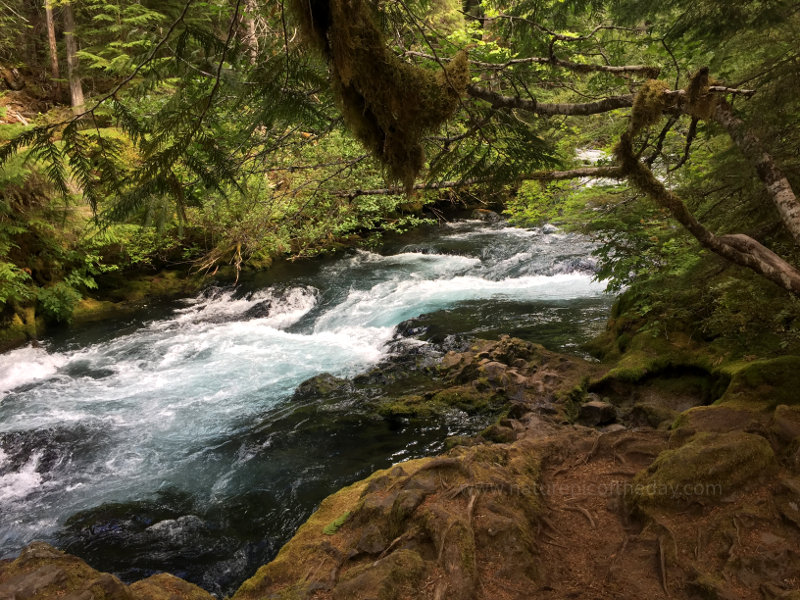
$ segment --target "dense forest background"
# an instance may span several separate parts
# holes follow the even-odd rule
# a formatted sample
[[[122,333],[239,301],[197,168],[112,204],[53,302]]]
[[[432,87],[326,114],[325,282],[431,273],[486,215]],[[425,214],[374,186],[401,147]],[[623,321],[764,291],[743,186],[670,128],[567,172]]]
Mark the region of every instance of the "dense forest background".
[[[800,351],[799,205],[794,192],[800,185],[800,79],[800,4],[781,0],[671,0],[657,4],[636,0],[404,0],[389,3],[358,0],[179,2],[1,0],[0,66],[5,87],[0,96],[0,302],[7,343],[34,336],[48,323],[69,322],[87,299],[118,299],[126,283],[168,269],[204,274],[267,268],[274,259],[307,257],[349,246],[374,243],[385,231],[401,231],[441,216],[442,202],[497,207],[520,226],[553,222],[598,238],[599,275],[615,291],[623,291],[601,351],[613,354],[659,339],[704,342],[714,356],[732,358]]]

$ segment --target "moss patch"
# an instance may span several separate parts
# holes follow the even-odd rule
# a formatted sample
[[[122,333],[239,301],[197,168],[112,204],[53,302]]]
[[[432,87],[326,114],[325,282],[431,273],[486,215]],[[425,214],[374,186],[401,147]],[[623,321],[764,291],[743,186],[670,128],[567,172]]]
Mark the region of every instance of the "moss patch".
[[[55,598],[83,598],[101,600],[209,600],[213,600],[213,596],[196,586],[169,574],[157,574],[127,587],[117,578],[107,573],[98,572],[80,559],[57,550],[44,543],[34,542],[24,549],[15,561],[0,561],[0,598],[16,598],[30,600],[51,600]]]
[[[481,391],[470,385],[463,385],[444,389],[432,394],[415,394],[402,396],[392,399],[380,401],[377,408],[378,413],[386,418],[428,418],[442,415],[453,409],[461,410],[470,415],[498,413],[504,408],[506,402],[504,398],[489,390]]]
[[[679,448],[662,452],[649,467],[637,475],[628,494],[628,500],[641,510],[653,506],[684,507],[688,503],[701,503],[718,502],[724,497],[775,466],[776,462],[772,449],[765,439],[756,435],[740,432],[722,433],[698,433],[687,443]]]
[[[373,563],[365,564],[350,570],[336,588],[334,595],[335,599],[347,600],[365,598],[376,598],[380,600],[392,600],[413,597],[417,581],[422,578],[425,571],[425,564],[421,556],[415,551],[404,549],[393,553],[386,557]]]
[[[336,533],[339,529],[347,520],[350,516],[351,512],[347,511],[331,522],[323,528],[323,533],[326,535],[332,535]]]
[[[758,406],[769,409],[773,409],[780,404],[793,405],[800,405],[800,356],[786,356],[768,360],[760,360],[733,367],[733,377],[730,385],[723,396],[716,404],[737,405],[752,408]]]

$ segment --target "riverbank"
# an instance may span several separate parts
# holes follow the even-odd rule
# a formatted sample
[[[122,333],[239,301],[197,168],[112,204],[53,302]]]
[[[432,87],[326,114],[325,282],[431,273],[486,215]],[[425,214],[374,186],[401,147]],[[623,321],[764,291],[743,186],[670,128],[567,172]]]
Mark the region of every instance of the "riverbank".
[[[0,368],[5,395],[0,408],[0,491],[6,498],[0,520],[0,557],[12,557],[34,539],[49,542],[130,583],[157,570],[173,572],[221,596],[230,593],[275,555],[327,495],[395,462],[440,454],[449,435],[475,436],[503,412],[504,400],[458,384],[442,385],[436,378],[435,361],[448,351],[469,348],[469,338],[509,333],[571,352],[602,329],[612,301],[593,279],[588,257],[592,243],[578,235],[538,229],[523,230],[471,220],[407,233],[376,252],[360,250],[274,268],[256,277],[241,278],[238,287],[213,287],[187,300],[148,307],[147,314],[93,325],[2,356]]]
[[[15,553],[36,535],[116,575],[130,586],[40,545],[0,567],[0,596],[44,598],[73,593],[90,597],[149,598],[266,598],[384,598],[582,597],[759,597],[748,590],[762,587],[775,597],[791,591],[797,540],[800,356],[747,356],[736,346],[703,343],[673,327],[663,336],[618,301],[604,334],[592,342],[601,363],[577,352],[576,342],[598,335],[611,301],[592,280],[586,239],[566,234],[468,222],[404,239],[384,254],[359,251],[290,268],[281,280],[279,266],[244,289],[212,289],[140,323],[31,351],[24,359],[43,371],[36,378],[18,382],[4,406],[7,433],[0,437],[0,466],[12,498],[3,517],[17,539]],[[155,571],[171,571],[209,591],[164,576],[148,578]],[[551,349],[523,340],[499,335],[503,331],[547,342]]]
[[[287,265],[297,265],[291,253],[274,251],[271,255],[239,265],[240,271],[232,264],[217,264],[211,269],[198,268],[202,261],[176,263],[154,260],[150,268],[142,270],[141,266],[106,270],[102,266],[92,280],[92,288],[83,290],[82,298],[66,303],[71,307],[55,321],[35,299],[6,305],[0,316],[0,354],[32,342],[36,343],[50,334],[80,328],[85,325],[129,317],[140,312],[148,305],[193,296],[209,285],[230,285],[242,278],[252,278],[269,271],[287,271]],[[474,200],[444,200],[432,201],[428,199],[406,208],[421,219],[429,219],[431,223],[470,218],[496,224],[503,221],[499,214],[488,208],[503,210],[498,203],[478,203]],[[336,256],[353,249],[372,247],[388,232],[378,228],[339,238],[328,238],[319,242],[313,258],[302,258],[301,262],[310,262],[322,256]],[[103,257],[95,257],[99,266],[104,263]],[[173,247],[172,254],[178,255]]]
[[[451,439],[451,449],[442,456],[412,460],[376,472],[328,497],[272,562],[264,566],[235,593],[234,600],[273,598],[610,598],[614,597],[683,598],[795,598],[800,568],[800,408],[794,393],[800,357],[788,357],[742,366],[724,364],[703,374],[696,361],[662,364],[644,355],[625,357],[646,367],[638,378],[614,365],[589,362],[508,337],[496,342],[477,341],[465,351],[447,353],[436,368],[442,392],[418,399],[416,412],[402,412],[403,419],[425,414],[445,398],[463,398],[464,392],[503,404],[503,416],[476,437]],[[83,593],[86,598],[203,599],[212,597],[190,585],[162,575],[129,586],[37,545],[0,567],[0,592],[20,600]],[[676,348],[689,357],[691,348]]]

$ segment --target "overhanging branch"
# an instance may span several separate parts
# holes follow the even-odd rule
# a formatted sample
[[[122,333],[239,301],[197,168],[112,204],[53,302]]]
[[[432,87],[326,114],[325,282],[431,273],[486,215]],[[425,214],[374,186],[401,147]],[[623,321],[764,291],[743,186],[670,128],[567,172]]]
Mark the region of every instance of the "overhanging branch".
[[[648,78],[656,78],[660,72],[660,67],[645,65],[607,65],[578,63],[553,56],[551,57],[528,57],[511,59],[502,63],[492,63],[474,60],[469,61],[470,65],[490,70],[499,71],[516,65],[537,64],[561,67],[579,73],[604,72],[622,75],[627,74],[640,74]],[[417,51],[406,51],[403,55],[418,57],[439,62],[449,60]]]
[[[563,115],[568,116],[586,116],[605,113],[613,110],[633,107],[634,95],[630,94],[609,97],[601,100],[585,103],[541,103],[533,99],[528,99],[517,96],[506,96],[488,89],[472,84],[467,87],[467,95],[486,101],[496,108],[502,108],[519,109],[545,116]],[[667,90],[663,93],[671,102],[670,109],[686,112],[685,108],[674,105],[679,101],[687,97],[687,91],[682,90]],[[731,94],[752,95],[756,91],[730,88],[723,86],[710,86],[707,91],[718,94]]]
[[[633,95],[614,96],[593,102],[583,103],[540,103],[533,99],[527,99],[516,96],[506,96],[475,85],[468,85],[467,92],[470,96],[486,101],[496,108],[503,108],[520,109],[546,116],[563,115],[585,116],[604,113],[621,108],[627,108],[633,105]]]
[[[660,206],[664,208],[696,238],[702,246],[738,265],[746,267],[778,285],[796,296],[800,296],[800,270],[757,241],[744,234],[731,234],[718,236],[701,224],[678,196],[664,186],[643,163],[636,158],[633,152],[631,140],[632,136],[630,131],[624,134],[616,150],[623,171],[634,185],[649,196]]]
[[[621,179],[626,178],[621,168],[614,166],[606,167],[583,167],[574,169],[557,171],[548,170],[538,171],[518,176],[506,183],[520,182],[528,180],[553,181],[586,178]],[[452,189],[474,185],[490,183],[496,183],[496,180],[486,177],[467,178],[469,179],[414,184],[412,190],[417,191],[423,191],[445,189]],[[335,196],[354,198],[361,196],[374,195],[398,195],[406,193],[406,189],[402,187],[386,187],[361,190],[342,190],[331,193]]]

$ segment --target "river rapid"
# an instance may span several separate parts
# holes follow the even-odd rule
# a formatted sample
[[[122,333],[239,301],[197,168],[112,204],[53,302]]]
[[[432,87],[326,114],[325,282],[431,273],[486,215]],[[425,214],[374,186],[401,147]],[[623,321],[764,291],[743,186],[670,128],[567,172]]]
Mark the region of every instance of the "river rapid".
[[[396,392],[381,387],[378,367],[419,364],[419,356],[437,357],[469,336],[496,337],[505,332],[563,351],[579,352],[579,345],[597,333],[606,321],[611,300],[594,277],[590,241],[549,227],[527,230],[476,221],[464,221],[418,230],[385,245],[380,252],[354,251],[336,257],[279,267],[233,288],[212,287],[192,299],[152,308],[137,318],[62,335],[0,356],[0,558],[12,557],[31,540],[42,539],[85,559],[94,567],[132,580],[163,569],[223,596],[275,555],[324,497],[345,485],[396,462],[441,451],[447,435],[477,433],[487,423],[458,413],[423,424],[388,422],[363,407],[365,395]],[[364,389],[327,402],[295,392],[300,383],[322,372],[353,379]]]

